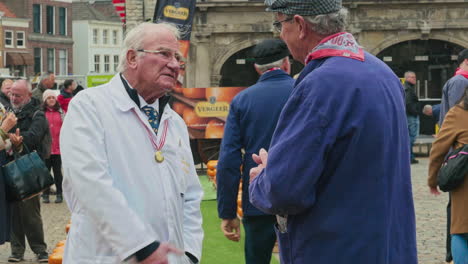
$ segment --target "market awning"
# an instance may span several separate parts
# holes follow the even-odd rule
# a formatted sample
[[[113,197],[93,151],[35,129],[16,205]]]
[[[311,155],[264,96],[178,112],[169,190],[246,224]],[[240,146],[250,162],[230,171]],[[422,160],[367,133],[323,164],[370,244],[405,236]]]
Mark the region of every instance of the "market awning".
[[[13,66],[22,65],[32,65],[34,64],[34,60],[32,55],[28,53],[6,52],[6,65],[15,65]]]

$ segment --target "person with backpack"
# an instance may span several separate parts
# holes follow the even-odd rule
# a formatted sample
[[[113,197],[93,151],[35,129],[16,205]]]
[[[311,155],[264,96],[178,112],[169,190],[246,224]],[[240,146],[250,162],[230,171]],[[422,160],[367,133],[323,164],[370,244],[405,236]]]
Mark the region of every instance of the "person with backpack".
[[[50,157],[45,160],[45,163],[49,171],[52,167],[56,190],[56,198],[55,203],[62,203],[63,199],[62,192],[62,182],[63,178],[62,173],[62,164],[61,159],[59,142],[60,132],[62,126],[64,113],[57,99],[56,93],[52,90],[46,90],[43,94],[43,102],[42,109],[44,112],[49,124],[49,128],[51,136],[50,149]],[[49,203],[50,188],[43,193],[43,203]]]
[[[439,195],[438,184],[438,177],[439,171],[450,150],[453,149],[459,149],[468,143],[468,86],[466,86],[461,99],[455,106],[451,108],[445,116],[442,126],[436,140],[432,145],[429,161],[429,174],[428,183],[431,193],[435,195]],[[460,185],[450,192],[451,202],[451,208],[450,212],[451,218],[450,224],[451,244],[451,256],[456,264],[468,264],[468,175],[465,175],[464,179]]]

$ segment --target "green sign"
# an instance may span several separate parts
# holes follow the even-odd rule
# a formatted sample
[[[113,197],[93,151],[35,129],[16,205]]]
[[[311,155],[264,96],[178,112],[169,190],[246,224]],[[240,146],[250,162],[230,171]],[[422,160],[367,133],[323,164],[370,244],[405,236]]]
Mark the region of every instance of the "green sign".
[[[106,83],[110,81],[114,76],[115,75],[94,75],[92,76],[87,76],[87,86],[88,88],[98,86]]]

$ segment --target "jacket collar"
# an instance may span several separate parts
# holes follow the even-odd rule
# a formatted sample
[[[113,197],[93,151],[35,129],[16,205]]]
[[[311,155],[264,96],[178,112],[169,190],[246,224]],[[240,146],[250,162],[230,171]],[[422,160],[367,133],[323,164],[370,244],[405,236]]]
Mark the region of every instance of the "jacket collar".
[[[415,85],[410,83],[406,81],[405,81],[404,85],[405,89],[410,88],[410,89],[414,89],[415,87]]]
[[[258,82],[263,81],[267,79],[271,78],[275,76],[282,75],[287,75],[287,73],[282,70],[274,70],[265,73],[261,75],[258,81]]]
[[[131,89],[126,82],[126,80],[122,77],[120,73],[111,78],[110,85],[114,90],[111,94],[112,99],[117,107],[121,110],[125,112],[135,108],[136,109],[140,109],[140,104],[137,92],[135,89]],[[169,101],[170,96],[166,96],[159,98],[159,113],[162,113]]]

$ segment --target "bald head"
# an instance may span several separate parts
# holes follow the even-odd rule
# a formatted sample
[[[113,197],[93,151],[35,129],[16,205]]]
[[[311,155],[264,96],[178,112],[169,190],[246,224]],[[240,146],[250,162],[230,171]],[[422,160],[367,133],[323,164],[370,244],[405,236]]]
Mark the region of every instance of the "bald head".
[[[23,107],[25,105],[30,102],[32,94],[32,90],[31,85],[27,80],[18,80],[13,83],[10,93],[10,98],[11,104],[14,109],[18,109]]]

